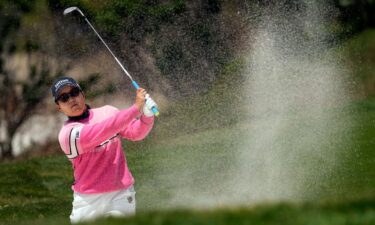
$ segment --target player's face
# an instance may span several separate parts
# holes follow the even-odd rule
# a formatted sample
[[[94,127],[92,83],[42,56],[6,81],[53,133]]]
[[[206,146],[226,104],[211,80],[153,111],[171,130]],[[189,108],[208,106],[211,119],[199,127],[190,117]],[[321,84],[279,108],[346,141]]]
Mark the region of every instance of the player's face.
[[[80,90],[76,87],[66,86],[68,87],[63,88],[63,89],[59,94],[57,102],[57,106],[58,110],[64,113],[65,115],[70,116],[78,116],[82,114],[86,109],[85,101],[85,97]]]

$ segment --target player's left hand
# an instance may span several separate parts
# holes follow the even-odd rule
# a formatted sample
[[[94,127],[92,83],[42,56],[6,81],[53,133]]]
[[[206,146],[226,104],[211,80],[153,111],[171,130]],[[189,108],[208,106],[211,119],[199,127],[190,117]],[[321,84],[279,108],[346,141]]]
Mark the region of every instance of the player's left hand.
[[[135,100],[135,104],[140,112],[142,112],[145,104],[146,96],[147,93],[145,89],[141,88],[137,89],[136,99]]]

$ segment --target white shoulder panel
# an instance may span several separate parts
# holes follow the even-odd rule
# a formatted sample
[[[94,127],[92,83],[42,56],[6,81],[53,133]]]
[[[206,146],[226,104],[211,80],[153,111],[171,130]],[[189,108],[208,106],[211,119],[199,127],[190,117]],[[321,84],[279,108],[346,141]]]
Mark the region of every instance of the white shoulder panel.
[[[79,138],[82,127],[83,126],[76,126],[78,127],[73,127],[70,133],[69,138],[69,143],[70,153],[66,156],[70,159],[72,159],[78,156],[79,155],[77,146],[77,142]]]

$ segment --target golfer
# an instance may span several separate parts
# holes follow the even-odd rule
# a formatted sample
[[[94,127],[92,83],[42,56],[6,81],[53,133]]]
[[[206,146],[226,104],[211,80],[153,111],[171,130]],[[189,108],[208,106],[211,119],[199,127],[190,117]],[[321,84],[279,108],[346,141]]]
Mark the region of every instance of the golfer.
[[[61,77],[54,82],[51,90],[58,110],[66,115],[67,119],[60,131],[58,137],[61,148],[71,162],[74,170],[74,182],[72,186],[74,193],[73,207],[70,217],[71,223],[76,223],[90,221],[98,217],[135,215],[136,206],[134,185],[134,179],[128,168],[125,155],[121,143],[121,137],[135,142],[144,139],[153,127],[154,117],[149,108],[156,105],[152,100],[145,103],[146,90],[141,88],[137,90],[135,102],[130,108],[119,110],[112,106],[107,105],[99,108],[90,108],[85,102],[85,95],[77,82],[72,77]]]

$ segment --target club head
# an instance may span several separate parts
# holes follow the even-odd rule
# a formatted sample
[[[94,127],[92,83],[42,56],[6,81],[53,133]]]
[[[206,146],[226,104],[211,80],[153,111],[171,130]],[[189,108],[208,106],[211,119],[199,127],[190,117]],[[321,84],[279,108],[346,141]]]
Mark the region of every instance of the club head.
[[[63,13],[65,15],[66,15],[74,11],[78,11],[81,15],[82,16],[84,17],[84,15],[81,10],[77,7],[68,7],[70,8],[66,8]]]

